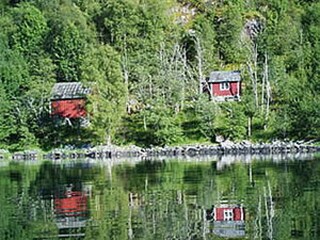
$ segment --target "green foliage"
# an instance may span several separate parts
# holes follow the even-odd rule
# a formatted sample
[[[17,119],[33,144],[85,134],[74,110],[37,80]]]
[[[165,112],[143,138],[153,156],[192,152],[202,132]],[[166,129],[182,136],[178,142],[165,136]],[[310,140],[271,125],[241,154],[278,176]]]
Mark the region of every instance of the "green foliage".
[[[58,234],[66,233],[67,229],[59,232],[56,221],[65,214],[57,214],[55,199],[62,196],[67,186],[72,186],[72,191],[82,192],[91,189],[86,197],[88,205],[80,206],[89,213],[81,215],[86,222],[84,230],[84,239],[127,239],[129,234],[140,239],[153,239],[155,235],[160,239],[187,239],[192,231],[193,238],[221,238],[203,230],[210,222],[206,220],[206,210],[228,204],[238,204],[245,209],[245,239],[254,239],[257,235],[264,239],[295,239],[297,235],[304,239],[315,239],[318,217],[315,213],[320,206],[318,185],[320,169],[319,157],[305,161],[292,159],[281,161],[245,159],[248,164],[238,163],[238,158],[223,158],[218,161],[199,161],[168,159],[161,161],[141,161],[136,164],[127,163],[115,164],[111,169],[109,165],[88,165],[83,163],[59,164],[48,162],[41,164],[20,164],[14,163],[0,168],[0,185],[2,192],[0,199],[2,210],[0,217],[0,234],[8,239],[26,239],[45,238],[56,239]],[[73,228],[72,234],[80,229]],[[64,219],[74,220],[66,215]]]
[[[52,4],[53,6],[45,7],[46,13],[51,31],[49,37],[48,35],[46,50],[50,53],[54,63],[57,65],[56,72],[57,77],[55,78],[60,82],[81,81],[81,72],[80,67],[87,49],[86,48],[89,44],[95,42],[95,32],[91,31],[91,28],[87,21],[85,14],[75,5],[68,1],[65,2]]]
[[[13,47],[23,54],[29,59],[36,57],[39,52],[39,49],[44,49],[44,40],[46,37],[49,30],[47,23],[45,18],[39,9],[28,3],[22,3],[13,9],[11,14],[13,23],[16,28],[11,37],[11,43]]]
[[[178,117],[174,112],[174,111],[167,107],[162,103],[158,103],[157,105],[147,108],[140,112],[132,115],[129,119],[130,123],[127,127],[127,132],[126,136],[132,139],[136,144],[145,146],[156,145],[162,145],[178,143],[182,137],[182,129],[180,125]]]
[[[145,111],[142,114],[145,119],[146,123],[146,132],[149,139],[147,142],[151,144],[158,145],[170,144],[178,142],[179,138],[181,138],[182,132],[180,127],[177,121],[173,111],[165,107],[160,105]]]
[[[126,87],[122,76],[119,56],[112,47],[107,45],[98,47],[92,46],[87,53],[82,68],[82,78],[92,89],[93,94],[90,95],[89,100],[90,102],[88,108],[91,115],[92,113],[91,128],[94,134],[96,143],[110,143],[110,138],[113,137],[118,126],[121,118],[125,111],[125,101],[127,93]]]
[[[244,112],[243,107],[241,104],[230,103],[226,103],[221,106],[221,110],[219,114],[217,115],[215,123],[216,132],[220,135],[233,140],[239,140],[244,139],[246,138],[247,130],[246,128],[247,124],[247,119]]]
[[[253,139],[284,138],[320,138],[319,115],[317,107],[320,90],[320,37],[319,24],[320,4],[316,1],[267,1],[263,0],[241,1],[184,1],[170,0],[166,1],[148,0],[143,1],[129,0],[49,0],[12,1],[2,0],[0,4],[0,90],[1,96],[0,137],[1,147],[13,149],[36,146],[47,148],[67,144],[78,144],[82,142],[103,143],[111,139],[123,143],[137,143],[141,145],[161,145],[178,143],[184,141],[202,139],[213,141],[217,134],[234,139],[248,138],[247,133],[251,129]],[[80,121],[76,120],[72,125],[57,126],[58,122],[50,116],[49,102],[52,85],[56,82],[65,82],[78,81],[90,85],[93,91],[88,100],[91,123],[88,129],[80,128]],[[199,79],[204,79],[212,70],[242,70],[242,101],[235,103],[213,103],[199,96]],[[258,23],[255,37],[248,36],[246,27],[250,21]],[[177,22],[177,16],[186,19],[185,23]],[[131,115],[125,115],[125,107]]]
[[[221,13],[217,15],[216,24],[216,32],[217,36],[218,50],[219,58],[223,61],[229,64],[239,63],[243,62],[243,48],[239,47],[241,42],[240,39],[244,24],[244,21],[242,17],[243,6],[242,2],[238,3],[229,1],[220,9]]]
[[[199,132],[208,140],[214,141],[216,132],[215,131],[216,125],[215,127],[215,122],[217,118],[217,115],[219,111],[219,106],[215,103],[209,100],[207,96],[203,95],[205,96],[200,96],[198,100],[194,104],[194,119],[193,126],[189,126],[198,129]]]

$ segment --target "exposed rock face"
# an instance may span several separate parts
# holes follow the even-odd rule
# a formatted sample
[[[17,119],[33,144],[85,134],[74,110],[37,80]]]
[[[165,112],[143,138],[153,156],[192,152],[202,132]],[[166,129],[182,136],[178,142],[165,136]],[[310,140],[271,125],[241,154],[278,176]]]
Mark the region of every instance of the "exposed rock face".
[[[262,25],[260,21],[254,18],[252,19],[248,19],[245,24],[244,28],[244,32],[248,37],[252,39],[256,37],[262,29]]]

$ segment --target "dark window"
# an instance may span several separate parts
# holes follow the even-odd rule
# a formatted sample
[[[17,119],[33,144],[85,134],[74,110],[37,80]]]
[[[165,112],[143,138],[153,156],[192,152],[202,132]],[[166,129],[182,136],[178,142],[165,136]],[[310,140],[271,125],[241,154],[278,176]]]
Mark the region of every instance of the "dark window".
[[[220,84],[220,90],[229,90],[230,89],[230,85],[229,82],[223,82],[221,83]]]

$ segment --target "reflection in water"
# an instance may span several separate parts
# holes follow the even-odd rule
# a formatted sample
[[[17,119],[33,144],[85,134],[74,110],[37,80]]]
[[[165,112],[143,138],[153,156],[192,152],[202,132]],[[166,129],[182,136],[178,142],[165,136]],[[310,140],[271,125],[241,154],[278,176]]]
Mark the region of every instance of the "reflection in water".
[[[252,154],[230,155],[220,155],[217,160],[217,169],[219,170],[223,170],[223,168],[232,165],[230,164],[241,163],[246,164],[250,163],[254,161],[271,161],[275,163],[280,163],[286,161],[299,160],[299,161],[303,160],[307,160],[313,157],[310,153],[297,153],[293,154],[289,153],[286,154]]]
[[[245,210],[243,206],[234,204],[220,204],[217,206],[212,206],[212,208],[206,211],[206,219],[213,223],[212,232],[221,237],[234,238],[245,237]]]
[[[214,161],[208,159],[199,161],[187,159],[187,161],[177,160],[142,161],[134,163],[99,162],[91,163],[86,162],[50,163],[46,162],[38,165],[12,164],[0,168],[0,186],[2,190],[0,197],[1,210],[0,221],[0,239],[56,239],[60,238],[77,239],[225,239],[233,238],[246,239],[318,239],[320,232],[320,183],[320,164],[319,159],[304,161],[292,159],[281,161],[277,159],[259,161],[230,158],[222,158]]]
[[[69,184],[71,185],[67,185],[65,191],[61,194],[59,191],[54,200],[54,205],[56,221],[57,226],[59,230],[59,237],[85,237],[84,229],[89,215],[88,212],[88,193],[86,192],[74,190],[73,184]]]

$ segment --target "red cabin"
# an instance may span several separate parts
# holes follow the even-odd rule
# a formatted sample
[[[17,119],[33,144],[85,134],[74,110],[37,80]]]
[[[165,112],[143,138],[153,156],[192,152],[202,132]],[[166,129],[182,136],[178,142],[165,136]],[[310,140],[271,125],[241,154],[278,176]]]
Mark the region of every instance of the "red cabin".
[[[211,72],[210,77],[203,84],[203,88],[204,92],[208,92],[213,99],[213,100],[220,101],[240,101],[241,83],[241,78],[240,71],[215,71]]]
[[[213,224],[210,232],[214,233],[216,235],[226,238],[240,238],[245,237],[245,209],[241,205],[235,204],[222,204],[217,207],[213,207],[207,211],[207,217],[206,215],[207,220]]]
[[[236,206],[236,207],[225,205],[227,206],[223,206],[217,207],[213,209],[214,213],[214,221],[243,221],[245,216],[243,207]]]
[[[84,233],[81,231],[85,228],[88,217],[88,198],[83,192],[73,191],[69,190],[64,193],[63,196],[54,199],[54,204],[56,219],[56,223],[59,230],[59,236],[69,237],[74,236],[84,236]],[[71,232],[67,232],[73,229],[77,231]]]
[[[63,215],[67,217],[81,216],[85,216],[87,211],[87,196],[86,196],[81,192],[75,192],[69,191],[71,192],[66,192],[64,197],[62,198],[57,198],[54,200],[55,206],[56,214],[61,215]]]
[[[245,219],[245,213],[244,208],[240,205],[236,205],[222,204],[218,207],[213,207],[212,209],[208,210],[207,211],[207,219],[210,220],[210,219],[216,221],[244,221]]]
[[[65,83],[56,83],[53,88],[52,92],[51,103],[51,114],[55,116],[59,116],[63,118],[75,119],[78,118],[86,117],[87,113],[85,108],[86,100],[86,95],[90,93],[90,89],[85,87],[79,82],[67,82]]]

